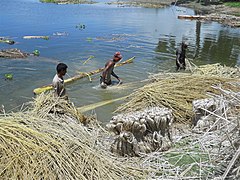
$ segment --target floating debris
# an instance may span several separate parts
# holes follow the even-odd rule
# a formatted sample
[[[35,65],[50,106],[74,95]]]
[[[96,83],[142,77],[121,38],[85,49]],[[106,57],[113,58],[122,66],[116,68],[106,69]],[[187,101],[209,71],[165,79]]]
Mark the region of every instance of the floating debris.
[[[31,55],[35,56],[39,56],[40,55],[40,51],[36,50],[35,50],[31,53],[22,52],[21,50],[14,48],[15,49],[10,49],[0,50],[0,58],[6,58],[13,59],[22,58],[26,58]]]
[[[93,39],[91,38],[87,38],[88,43],[89,42],[92,42]]]
[[[0,37],[0,42],[2,43],[6,43],[11,45],[15,44],[15,41],[9,39],[3,38],[5,37]]]
[[[33,53],[34,56],[39,56],[40,55],[40,51],[38,50],[34,50]]]
[[[49,40],[49,36],[24,36],[23,39],[40,39]]]
[[[87,27],[83,24],[80,24],[76,25],[76,28],[80,30],[82,30],[86,28]]]
[[[29,54],[21,51],[22,50],[16,49],[8,49],[4,50],[1,50],[0,53],[0,58],[9,58],[13,59],[18,58],[27,58]]]
[[[9,73],[11,74],[5,74],[4,76],[6,81],[7,80],[12,80],[13,78],[13,74]]]
[[[68,36],[70,34],[66,32],[56,32],[52,34],[55,36]]]

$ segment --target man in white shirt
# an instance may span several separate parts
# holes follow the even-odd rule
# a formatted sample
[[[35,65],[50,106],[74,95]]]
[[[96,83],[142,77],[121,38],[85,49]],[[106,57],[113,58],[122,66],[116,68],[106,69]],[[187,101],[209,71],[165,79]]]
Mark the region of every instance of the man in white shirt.
[[[59,63],[56,68],[57,74],[54,76],[52,84],[55,92],[55,95],[58,97],[62,97],[66,95],[66,90],[64,86],[64,81],[63,77],[67,72],[68,65],[67,67],[67,65],[63,63]]]

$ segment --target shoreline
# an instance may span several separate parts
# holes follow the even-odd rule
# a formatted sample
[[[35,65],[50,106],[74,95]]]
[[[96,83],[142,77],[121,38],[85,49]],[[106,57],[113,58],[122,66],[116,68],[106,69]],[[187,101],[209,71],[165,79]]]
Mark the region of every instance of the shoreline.
[[[168,6],[173,5],[190,8],[193,9],[197,11],[197,15],[205,15],[204,19],[201,20],[206,21],[212,21],[220,23],[231,27],[238,28],[240,27],[240,14],[239,12],[240,8],[227,6],[223,4],[215,5],[211,5],[205,6],[195,2],[185,3],[180,3],[176,2],[173,0],[163,0],[159,1],[155,0],[123,0],[121,1],[115,1],[107,3],[108,2],[105,3],[109,5],[114,4],[123,7],[130,6],[148,8],[162,8]],[[97,3],[97,2],[90,0],[40,0],[40,2],[45,3],[53,3],[61,5],[62,4],[92,4]]]
[[[45,3],[52,3],[61,5],[62,4],[92,4],[97,3],[91,0],[39,0],[40,2]]]
[[[203,13],[206,17],[202,20],[209,21],[213,21],[218,22],[224,25],[230,26],[236,28],[240,27],[240,8],[227,6],[223,4],[215,5],[211,5],[205,6],[195,2],[191,2],[189,3],[185,3],[177,4],[176,6],[184,7],[193,9],[197,11],[198,15],[203,15]],[[174,0],[168,0],[156,1],[152,0],[151,2],[144,0],[125,0],[127,1],[115,2],[115,4],[121,4],[119,5],[127,4],[133,6],[138,6],[146,8],[160,8],[168,6],[174,5]]]

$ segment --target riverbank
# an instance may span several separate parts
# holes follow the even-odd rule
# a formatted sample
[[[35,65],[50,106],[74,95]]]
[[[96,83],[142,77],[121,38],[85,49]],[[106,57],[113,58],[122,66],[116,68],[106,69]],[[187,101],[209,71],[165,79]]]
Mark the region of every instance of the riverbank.
[[[191,73],[155,74],[151,77],[152,81],[147,85],[139,89],[131,95],[128,103],[121,106],[134,108],[141,107],[146,110],[140,111],[134,110],[132,114],[123,113],[112,118],[111,122],[117,121],[117,127],[113,130],[123,130],[114,135],[98,124],[96,115],[92,116],[83,115],[73,104],[61,99],[57,99],[50,94],[41,94],[22,111],[14,113],[5,113],[4,108],[0,116],[0,141],[2,145],[0,152],[2,156],[0,160],[1,179],[13,179],[19,177],[34,179],[43,179],[47,177],[51,179],[58,179],[62,177],[73,179],[110,179],[190,179],[213,179],[217,178],[239,179],[239,132],[239,104],[240,100],[239,93],[239,69],[215,65],[207,66],[192,69]],[[202,104],[201,108],[207,110],[192,130],[184,117],[182,122],[171,121],[166,125],[166,119],[172,119],[171,112],[159,107],[169,105],[169,109],[177,107],[176,112],[172,114],[176,118],[189,112],[186,107],[198,96],[202,97],[198,87],[202,87],[202,96],[206,93],[204,89],[208,88],[208,92],[215,96],[216,109],[212,111],[208,108],[208,104]],[[158,114],[155,107],[151,113],[145,109],[154,105],[160,110],[167,114]],[[141,134],[133,130],[139,126],[144,127],[145,133]],[[117,152],[110,151],[113,141],[118,142],[116,146]],[[166,136],[160,135],[165,131],[171,138],[171,142],[166,142]],[[136,139],[137,135],[143,138],[143,142]],[[162,148],[166,145],[170,145],[168,149]],[[135,101],[133,107],[129,103]],[[133,116],[141,115],[140,119]],[[221,94],[212,94],[217,91]],[[184,77],[189,80],[182,81]],[[161,121],[156,125],[157,119]],[[170,92],[168,87],[172,86]],[[136,151],[138,156],[134,156]],[[219,81],[221,86],[217,85]],[[215,84],[214,88],[211,84]]]
[[[109,3],[107,4],[117,4],[121,6],[122,7],[128,6],[132,6],[148,8],[160,8],[171,5],[173,1],[174,0],[159,0],[161,1],[153,0],[148,0],[150,1],[142,0],[120,0],[122,1],[117,1]]]
[[[163,0],[159,1],[153,0],[149,1],[143,0],[128,0],[120,2],[119,1],[116,3],[123,5],[124,3],[133,6],[138,6],[152,8],[158,8],[166,6],[175,5],[191,8],[197,11],[197,13],[201,15],[205,14],[206,16],[206,21],[215,21],[220,23],[226,25],[233,27],[240,27],[240,10],[239,6],[236,5],[232,7],[228,4],[211,5],[205,6],[200,3],[193,2],[187,3],[175,3],[175,1],[171,0]]]
[[[47,3],[64,4],[94,4],[95,2],[91,0],[40,0],[40,2]]]
[[[200,3],[193,2],[183,3],[176,2],[173,0],[159,0],[161,1],[153,0],[148,1],[144,0],[123,0],[121,1],[115,1],[107,3],[108,4],[116,4],[122,7],[129,6],[136,6],[148,8],[161,8],[166,6],[175,5],[191,8],[196,10],[198,14],[202,15],[203,14],[207,14],[205,19],[203,20],[208,21],[215,21],[228,26],[235,27],[240,27],[240,9],[237,3],[234,7],[232,7],[228,4],[210,5],[205,6]],[[42,2],[46,3],[67,4],[92,4],[97,3],[91,0],[39,0]]]
[[[193,3],[183,4],[179,5],[181,6],[191,8],[192,8],[196,10],[198,14],[203,15],[203,14],[206,15],[206,21],[215,21],[220,23],[226,25],[233,27],[240,27],[240,8],[238,7],[232,7],[228,5],[223,4],[217,5],[212,5],[204,6],[199,3],[191,2]]]

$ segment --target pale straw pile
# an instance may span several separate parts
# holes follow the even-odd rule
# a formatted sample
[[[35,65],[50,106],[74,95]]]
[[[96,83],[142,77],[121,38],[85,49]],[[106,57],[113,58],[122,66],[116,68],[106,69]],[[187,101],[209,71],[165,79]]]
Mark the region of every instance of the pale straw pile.
[[[79,115],[75,108],[64,100],[54,98],[50,95],[40,95],[35,101],[33,108],[29,109],[24,112],[20,112],[8,114],[1,114],[0,119],[0,156],[0,178],[3,179],[119,179],[126,178],[135,179],[144,178],[144,173],[136,168],[130,167],[126,162],[116,161],[114,157],[110,153],[103,149],[98,140],[101,129],[92,127],[83,126],[80,122],[82,115]],[[48,104],[49,100],[52,103]],[[44,104],[39,103],[44,102]]]

